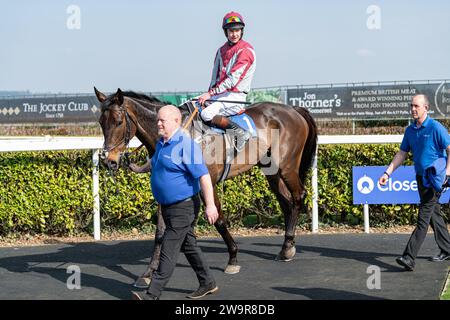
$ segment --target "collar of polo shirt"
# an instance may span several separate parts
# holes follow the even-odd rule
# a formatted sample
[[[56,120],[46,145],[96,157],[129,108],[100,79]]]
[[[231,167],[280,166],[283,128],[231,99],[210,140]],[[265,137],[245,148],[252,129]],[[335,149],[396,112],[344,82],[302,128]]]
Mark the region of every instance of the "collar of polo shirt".
[[[430,119],[428,115],[427,115],[425,119],[419,128],[418,126],[417,128],[417,120],[414,121],[414,125],[413,128],[416,129],[420,129],[422,127],[426,127],[428,125],[429,119]]]
[[[161,137],[160,143],[165,144],[171,144],[171,142],[175,141],[179,141],[180,138],[182,134],[182,132],[179,127],[178,129],[176,129],[170,138],[165,142],[163,137]]]

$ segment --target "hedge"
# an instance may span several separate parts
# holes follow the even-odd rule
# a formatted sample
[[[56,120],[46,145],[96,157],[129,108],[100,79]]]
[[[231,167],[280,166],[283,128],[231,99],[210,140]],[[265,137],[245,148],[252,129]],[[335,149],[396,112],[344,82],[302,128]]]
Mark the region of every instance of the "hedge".
[[[0,153],[0,234],[23,232],[55,234],[69,234],[92,231],[92,151],[54,151],[40,152]],[[352,206],[352,165],[387,165],[398,149],[398,145],[387,144],[385,145],[338,145],[320,146],[318,162],[319,194],[319,216],[321,223],[331,224],[335,223],[358,224],[362,222],[362,206]],[[149,174],[135,174],[125,170],[120,170],[115,177],[116,183],[102,165],[100,172],[100,189],[102,228],[118,229],[149,228],[153,225],[157,206],[151,193]],[[219,187],[223,210],[231,226],[270,226],[283,224],[283,217],[275,197],[269,190],[267,181],[257,167],[247,173],[223,183]],[[411,224],[416,221],[417,205],[371,205],[370,209],[371,215],[371,225],[385,226]],[[311,183],[307,180],[308,194],[306,201],[306,211],[300,215],[299,224],[310,223],[311,201]],[[140,158],[135,160],[141,163],[145,162],[145,154],[141,153]],[[199,226],[207,227],[207,223],[201,216]],[[412,164],[409,158],[406,164]],[[448,215],[448,207],[444,211]]]

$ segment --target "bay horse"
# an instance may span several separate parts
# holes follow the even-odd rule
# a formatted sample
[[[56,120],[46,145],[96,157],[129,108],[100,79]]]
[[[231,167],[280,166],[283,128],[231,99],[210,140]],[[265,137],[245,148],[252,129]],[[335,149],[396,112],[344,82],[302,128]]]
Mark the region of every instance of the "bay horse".
[[[271,165],[275,164],[275,170],[266,175],[270,187],[277,197],[284,216],[285,226],[285,237],[280,251],[276,259],[282,261],[292,260],[296,252],[295,243],[295,231],[299,213],[303,208],[306,191],[304,184],[307,173],[311,166],[317,143],[317,126],[307,109],[271,102],[262,102],[253,104],[246,108],[246,114],[253,119],[257,130],[257,138],[253,138],[235,158],[241,157],[241,161],[232,161],[227,178],[228,179],[247,171],[257,164],[263,171],[269,157]],[[148,150],[149,158],[153,155],[158,138],[157,125],[157,112],[165,103],[156,98],[133,92],[118,89],[116,93],[107,96],[93,87],[101,106],[101,115],[99,120],[104,136],[104,161],[110,169],[117,170],[120,166],[121,160],[128,147],[129,142],[135,135]],[[214,200],[220,216],[214,225],[226,244],[229,257],[225,273],[237,273],[240,269],[237,258],[238,248],[227,227],[217,192],[217,184],[225,169],[226,149],[218,147],[212,152],[219,160],[212,163],[206,162],[214,187]],[[146,288],[150,282],[152,273],[158,266],[162,239],[165,228],[160,209],[158,211],[157,226],[153,256],[147,269],[135,282],[135,287]],[[206,138],[201,144],[204,157],[211,155],[209,142]],[[183,120],[189,116],[189,111],[181,105]],[[192,134],[194,125],[188,124],[188,129]],[[251,148],[254,141],[258,142],[256,148]],[[254,157],[257,161],[249,161],[250,157]],[[215,140],[226,139],[215,136]]]

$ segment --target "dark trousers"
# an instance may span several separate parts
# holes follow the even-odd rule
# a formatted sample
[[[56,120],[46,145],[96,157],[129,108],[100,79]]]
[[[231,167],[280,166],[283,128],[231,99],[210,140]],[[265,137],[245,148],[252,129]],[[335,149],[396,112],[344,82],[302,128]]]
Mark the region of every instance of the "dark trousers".
[[[416,175],[420,200],[419,211],[417,224],[410,238],[403,254],[405,256],[409,256],[414,261],[418,254],[419,249],[422,245],[427,233],[430,224],[434,232],[435,241],[440,249],[444,252],[450,253],[450,238],[446,223],[443,218],[440,211],[439,196],[440,196],[432,187],[427,188],[423,185],[422,176]]]
[[[201,250],[198,246],[194,232],[194,228],[196,220],[200,207],[200,200],[198,196],[194,196],[192,199],[171,205],[167,206],[162,206],[162,214],[166,227],[162,243],[159,267],[153,274],[151,283],[146,291],[155,296],[159,297],[163,288],[168,282],[175,268],[180,251],[184,253],[188,261],[195,272],[201,286],[208,285],[215,282],[210,272],[209,267],[205,260]]]

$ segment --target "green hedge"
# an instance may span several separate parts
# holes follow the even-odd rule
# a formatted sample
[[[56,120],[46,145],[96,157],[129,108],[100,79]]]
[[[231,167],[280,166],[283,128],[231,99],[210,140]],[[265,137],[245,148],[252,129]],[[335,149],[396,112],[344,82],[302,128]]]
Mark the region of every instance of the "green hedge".
[[[393,158],[399,147],[397,144],[387,144],[385,145],[339,145],[321,146],[319,150],[318,167],[319,203],[319,214],[325,222],[344,222],[350,224],[358,224],[362,223],[363,215],[363,205],[354,206],[352,203],[352,166],[387,166]],[[372,226],[387,226],[409,224],[415,223],[417,209],[417,205],[370,205],[370,222]],[[404,164],[411,165],[412,163],[409,157]]]
[[[90,151],[60,151],[56,152],[34,152],[0,153],[0,235],[14,232],[32,232],[52,234],[68,234],[92,231],[92,155]],[[329,224],[337,223],[358,224],[362,222],[362,206],[352,206],[352,165],[387,165],[398,149],[398,145],[333,145],[319,147],[319,213],[321,222]],[[135,174],[121,169],[116,176],[117,185],[102,166],[100,172],[100,188],[102,227],[111,229],[150,228],[153,224],[157,206],[151,193],[148,174]],[[260,226],[283,225],[283,218],[275,196],[270,192],[265,177],[255,168],[249,172],[226,182],[219,186],[223,209],[231,226]],[[418,206],[413,205],[375,205],[370,207],[372,225],[414,224]],[[310,181],[308,181],[307,211],[300,216],[299,224],[310,223],[311,193]],[[201,217],[198,225],[206,227],[207,223]],[[146,157],[142,153],[137,161],[143,163]],[[409,159],[406,164],[412,164]]]

